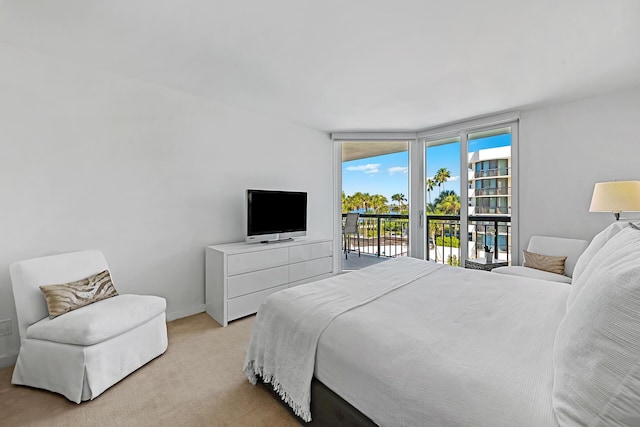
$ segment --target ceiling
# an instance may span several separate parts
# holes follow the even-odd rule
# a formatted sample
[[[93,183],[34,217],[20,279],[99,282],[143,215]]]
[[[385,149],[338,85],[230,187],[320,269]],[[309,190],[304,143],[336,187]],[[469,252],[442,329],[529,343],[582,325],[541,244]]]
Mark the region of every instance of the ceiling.
[[[324,131],[393,131],[416,130],[482,115],[570,100],[640,85],[640,3],[636,0],[543,0],[515,2],[511,0],[244,0],[0,0],[0,42],[176,89],[223,104],[280,118]]]

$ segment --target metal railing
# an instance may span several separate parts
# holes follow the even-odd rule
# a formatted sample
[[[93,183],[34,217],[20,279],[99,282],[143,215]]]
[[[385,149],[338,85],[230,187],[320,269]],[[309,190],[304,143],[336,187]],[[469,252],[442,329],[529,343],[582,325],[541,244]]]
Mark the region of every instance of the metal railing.
[[[360,239],[359,238],[360,252],[365,254],[388,257],[407,256],[408,252],[408,228],[409,222],[408,215],[396,214],[360,214],[358,227]],[[346,239],[350,252],[357,251],[358,247],[358,240],[352,235],[350,239]],[[347,215],[343,212],[343,222]],[[344,251],[345,240],[343,237],[343,249]]]
[[[497,176],[509,176],[511,167],[500,167],[496,168],[479,170],[474,172],[474,178],[496,177]]]
[[[474,258],[482,257],[485,253],[484,246],[486,245],[490,247],[495,259],[509,261],[511,249],[511,217],[507,215],[469,215],[468,220],[469,224],[467,258]],[[461,266],[460,237],[461,228],[460,216],[442,215],[426,215],[426,221],[428,241],[427,259],[431,259],[432,250],[436,262],[457,266]]]
[[[360,238],[359,244],[361,253],[371,255],[388,257],[407,256],[409,240],[408,234],[409,220],[408,215],[390,214],[360,214],[358,227]],[[485,244],[491,247],[495,259],[509,261],[511,250],[511,217],[507,215],[469,215],[467,258],[483,257],[485,253],[484,248]],[[435,256],[435,262],[461,266],[460,238],[461,228],[460,215],[426,215],[427,238],[428,242],[427,259],[431,259],[431,251]],[[351,252],[357,252],[358,242],[354,235],[346,241]],[[343,221],[347,216],[343,213]],[[345,242],[343,237],[343,251]]]
[[[476,188],[474,196],[486,196],[507,195],[511,194],[511,187],[485,187],[483,188]]]
[[[475,205],[477,206],[473,206],[476,215],[477,214],[493,214],[506,215],[510,213],[510,207],[503,207],[501,206],[497,207],[493,207],[481,206]]]

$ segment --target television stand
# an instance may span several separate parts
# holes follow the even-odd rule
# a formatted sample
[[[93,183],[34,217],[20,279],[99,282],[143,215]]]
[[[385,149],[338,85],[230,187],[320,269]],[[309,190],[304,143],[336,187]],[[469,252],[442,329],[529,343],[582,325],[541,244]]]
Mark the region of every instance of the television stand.
[[[268,240],[262,241],[259,243],[266,244],[277,243],[290,242],[294,241],[294,239],[290,237],[290,238],[278,239],[272,240]]]
[[[280,245],[261,245],[243,242],[209,246],[206,249],[206,283],[205,292],[207,313],[223,326],[227,326],[228,322],[257,312],[259,306],[268,295],[281,290],[328,277],[333,274],[332,239],[298,239],[294,241],[284,242]]]

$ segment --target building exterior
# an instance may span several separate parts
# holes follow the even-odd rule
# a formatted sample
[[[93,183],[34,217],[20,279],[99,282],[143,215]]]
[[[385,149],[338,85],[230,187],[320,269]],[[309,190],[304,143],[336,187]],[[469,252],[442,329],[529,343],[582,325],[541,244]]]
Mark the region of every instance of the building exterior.
[[[468,153],[468,212],[470,216],[511,216],[511,146],[496,147]],[[484,245],[491,247],[496,256],[507,256],[511,245],[510,226],[501,222],[497,228],[494,222],[486,221],[470,222],[469,231],[470,256],[474,257],[484,254]]]
[[[468,194],[469,200],[469,215],[510,215],[511,211],[511,146],[506,146],[476,151],[468,154],[468,160],[469,178],[468,176],[469,188]]]

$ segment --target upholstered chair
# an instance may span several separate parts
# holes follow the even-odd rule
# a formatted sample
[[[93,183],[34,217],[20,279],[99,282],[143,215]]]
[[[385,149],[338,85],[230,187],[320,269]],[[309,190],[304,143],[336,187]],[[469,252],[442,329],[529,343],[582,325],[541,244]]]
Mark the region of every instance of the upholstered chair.
[[[75,403],[93,399],[134,371],[166,351],[168,343],[165,315],[166,301],[162,297],[124,294],[110,297],[67,312],[54,318],[50,318],[46,300],[39,287],[43,285],[65,284],[87,278],[109,269],[102,252],[90,250],[38,258],[17,262],[9,266],[18,322],[21,345],[11,383],[44,389],[59,393]]]
[[[588,245],[586,240],[545,236],[532,236],[527,247],[527,252],[553,257],[566,257],[564,265],[564,272],[560,274],[523,266],[515,266],[499,267],[492,270],[492,273],[507,274],[560,282],[572,284],[572,274],[577,261]]]

